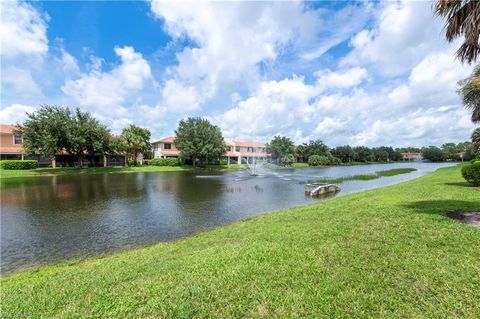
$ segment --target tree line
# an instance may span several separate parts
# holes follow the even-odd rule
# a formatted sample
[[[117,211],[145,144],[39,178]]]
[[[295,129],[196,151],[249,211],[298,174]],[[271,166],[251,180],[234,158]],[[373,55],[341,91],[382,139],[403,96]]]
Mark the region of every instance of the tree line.
[[[468,141],[459,143],[445,143],[441,147],[431,146],[419,148],[414,147],[400,148],[395,148],[388,146],[383,146],[370,148],[365,146],[358,146],[354,147],[347,145],[330,148],[321,140],[317,139],[297,146],[288,137],[280,136],[276,136],[269,142],[267,147],[272,156],[272,160],[276,163],[282,165],[290,165],[296,162],[307,163],[312,166],[327,165],[333,165],[343,163],[366,162],[389,162],[402,160],[402,153],[422,153],[424,159],[434,162],[451,161],[467,161],[476,158],[480,158],[480,129],[476,129],[472,135],[472,141]]]
[[[150,130],[135,125],[131,125],[123,129],[120,135],[113,135],[110,130],[91,115],[78,109],[72,110],[63,107],[43,105],[36,112],[27,114],[27,119],[16,130],[23,136],[25,152],[29,155],[39,156],[54,160],[57,154],[69,154],[76,157],[79,167],[83,167],[83,159],[97,155],[123,155],[128,165],[137,165],[137,160],[151,157]],[[472,135],[472,141],[460,143],[446,143],[440,147],[432,146],[421,148],[395,148],[388,146],[373,147],[359,146],[354,147],[347,145],[330,148],[320,138],[295,146],[292,140],[284,136],[275,136],[267,145],[267,150],[271,155],[273,162],[282,165],[291,165],[296,162],[307,163],[312,166],[362,162],[389,162],[402,160],[401,152],[421,152],[424,158],[433,162],[467,160],[480,156],[480,129],[476,129]],[[180,121],[175,132],[175,146],[180,152],[180,162],[205,167],[209,163],[218,163],[227,150],[221,130],[206,119],[194,117]]]
[[[135,163],[151,150],[150,137],[150,130],[135,125],[131,125],[123,129],[120,135],[113,135],[108,128],[87,112],[83,112],[78,108],[72,111],[68,108],[55,106],[43,105],[35,113],[27,113],[27,118],[22,124],[17,126],[16,134],[23,135],[23,148],[28,155],[51,159],[53,164],[57,154],[68,154],[76,157],[79,167],[83,167],[84,160],[95,155],[123,155],[126,161]]]

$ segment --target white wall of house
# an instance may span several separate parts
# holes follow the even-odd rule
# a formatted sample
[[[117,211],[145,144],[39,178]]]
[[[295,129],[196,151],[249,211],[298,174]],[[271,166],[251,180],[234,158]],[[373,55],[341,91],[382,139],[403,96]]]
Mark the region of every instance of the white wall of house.
[[[176,148],[174,143],[157,142],[159,143],[153,143],[153,152],[154,158],[160,158],[169,156],[173,156],[170,154],[167,153],[173,151],[178,151],[178,149]]]
[[[235,146],[235,144],[230,142],[227,146],[227,153],[234,154],[224,157],[230,161],[230,159],[240,163],[243,162],[247,163],[252,161],[254,157],[258,159],[265,159],[267,156],[265,147],[259,147]],[[159,158],[177,156],[179,152],[174,143],[162,142],[157,142],[152,144],[154,158]]]

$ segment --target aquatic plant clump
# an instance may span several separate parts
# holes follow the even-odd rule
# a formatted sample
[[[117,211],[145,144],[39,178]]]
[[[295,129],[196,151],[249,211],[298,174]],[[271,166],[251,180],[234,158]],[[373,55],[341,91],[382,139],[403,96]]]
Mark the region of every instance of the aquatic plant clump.
[[[418,170],[414,168],[396,168],[398,169],[393,169],[381,171],[377,171],[376,174],[379,176],[392,176],[409,173]]]
[[[409,173],[418,170],[414,168],[397,168],[399,169],[394,169],[379,171],[375,172],[375,174],[362,174],[356,175],[337,178],[331,178],[319,179],[318,182],[327,183],[341,183],[346,181],[359,180],[372,180],[377,179],[381,177],[388,177],[403,174]]]
[[[357,180],[371,180],[379,178],[379,176],[371,174],[365,174],[363,175],[356,175],[343,177],[337,178],[333,178],[319,179],[318,182],[327,183],[341,183],[346,181]]]

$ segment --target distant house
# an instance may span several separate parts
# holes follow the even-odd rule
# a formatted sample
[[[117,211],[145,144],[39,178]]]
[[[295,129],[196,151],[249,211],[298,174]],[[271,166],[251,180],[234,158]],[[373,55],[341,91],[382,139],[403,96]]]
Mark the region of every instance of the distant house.
[[[423,153],[417,152],[403,152],[405,153],[401,153],[402,159],[405,161],[419,161],[423,160]]]
[[[40,166],[48,167],[51,163],[50,159],[43,158],[39,156],[30,156],[26,155],[23,145],[23,138],[21,135],[15,134],[16,126],[9,124],[0,124],[0,160],[23,160],[30,159],[37,160]]]
[[[23,140],[22,136],[13,134],[17,126],[14,125],[4,124],[0,124],[0,160],[11,159],[24,159],[24,155]]]
[[[228,162],[228,164],[235,163],[253,163],[254,160],[265,160],[271,156],[266,149],[266,144],[258,142],[249,142],[224,140],[227,150],[224,157]],[[153,146],[154,158],[180,157],[180,150],[177,149],[175,145],[175,137],[167,137],[151,143]]]

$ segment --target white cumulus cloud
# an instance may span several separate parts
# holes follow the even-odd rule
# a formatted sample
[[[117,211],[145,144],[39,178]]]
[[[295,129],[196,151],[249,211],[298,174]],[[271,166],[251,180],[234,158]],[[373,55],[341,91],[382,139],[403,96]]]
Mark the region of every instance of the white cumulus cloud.
[[[277,57],[282,48],[296,41],[304,41],[314,35],[318,22],[315,11],[305,9],[302,2],[215,2],[151,1],[151,9],[154,15],[164,21],[164,29],[175,39],[189,38],[195,45],[185,47],[182,51],[177,54],[178,64],[169,68],[168,76],[177,82],[177,86],[187,88],[187,95],[192,95],[191,85],[197,86],[196,94],[200,103],[206,102],[223,87],[227,87],[236,81],[242,82],[251,88],[255,87],[254,83],[259,82],[258,63],[265,61],[274,61]],[[172,88],[167,85],[164,90],[163,96],[167,103]],[[186,110],[199,107],[184,106]]]
[[[35,107],[30,106],[26,105],[16,104],[12,104],[12,105],[5,107],[0,110],[0,123],[5,124],[21,124],[26,118],[28,113],[32,113],[35,111]]]
[[[88,73],[83,73],[76,79],[68,79],[62,87],[62,91],[74,101],[75,105],[87,109],[103,119],[114,118],[121,116],[129,116],[124,105],[126,101],[135,100],[135,95],[143,89],[146,84],[152,77],[150,65],[141,54],[137,52],[131,47],[116,47],[115,52],[122,62],[109,71],[105,72],[95,69]]]
[[[34,73],[41,68],[45,57],[48,51],[47,26],[48,16],[41,13],[29,4],[25,2],[13,1],[0,1],[0,13],[1,11],[0,36],[1,48],[0,52],[2,73],[1,80],[2,91],[12,95],[20,96],[24,100],[30,100],[43,97],[41,87],[34,78]]]
[[[48,50],[48,41],[46,33],[48,16],[42,15],[28,3],[16,1],[2,1],[0,5],[2,21],[0,25],[1,51],[2,58],[14,58],[20,55],[44,55]]]
[[[378,72],[390,76],[404,73],[414,67],[422,57],[436,50],[445,50],[446,45],[442,31],[442,20],[434,18],[431,3],[427,1],[403,1],[399,1],[382,3],[383,9],[378,11],[376,21],[373,28],[360,31],[351,41],[352,51],[341,61],[342,65],[370,65]]]

